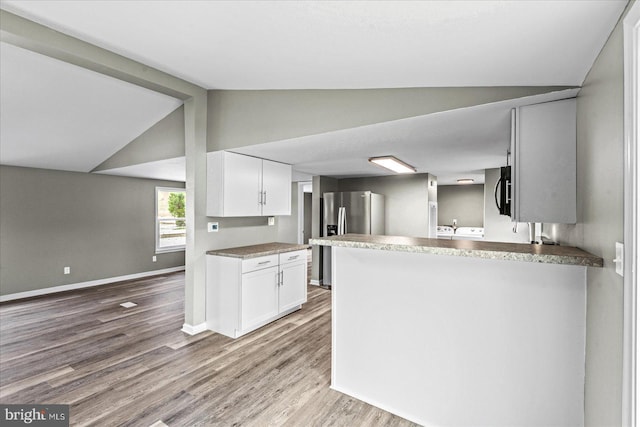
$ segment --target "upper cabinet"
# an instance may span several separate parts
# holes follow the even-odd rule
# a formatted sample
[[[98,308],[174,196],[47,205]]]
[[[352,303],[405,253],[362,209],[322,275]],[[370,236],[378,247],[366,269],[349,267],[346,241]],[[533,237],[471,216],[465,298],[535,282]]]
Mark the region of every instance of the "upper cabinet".
[[[514,110],[512,125],[512,145],[511,150],[513,162],[512,179],[512,220],[519,222],[560,223],[576,223],[576,99],[568,99],[520,107]]]
[[[207,216],[228,217],[255,216],[290,215],[291,207],[291,166],[271,161],[224,151],[207,153]]]

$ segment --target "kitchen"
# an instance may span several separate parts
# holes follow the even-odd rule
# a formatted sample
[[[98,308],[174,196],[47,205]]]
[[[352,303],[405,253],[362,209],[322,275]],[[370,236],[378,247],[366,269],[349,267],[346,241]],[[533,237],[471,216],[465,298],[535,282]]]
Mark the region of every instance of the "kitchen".
[[[209,123],[206,148],[203,143],[203,134],[195,135],[199,145],[187,145],[187,150],[192,149],[200,153],[229,149],[240,152],[254,145],[254,150],[259,150],[266,134],[272,142],[298,138],[299,143],[305,144],[304,135],[319,135],[357,127],[376,126],[376,123],[397,121],[441,112],[458,110],[468,107],[480,106],[549,93],[550,90],[513,88],[440,88],[409,90],[367,90],[359,92],[346,90],[312,94],[304,90],[297,92],[275,91],[270,93],[211,91],[206,95],[207,100],[198,99],[199,104],[187,103],[184,113],[189,117],[195,110],[199,121],[204,119],[201,108],[205,106]],[[187,279],[185,324],[197,329],[205,320],[202,280],[205,270],[203,258],[192,254],[228,247],[283,240],[280,235],[281,225],[288,218],[275,216],[276,226],[267,226],[267,217],[240,218],[208,217],[203,214],[205,196],[203,187],[189,188],[195,206],[191,208],[198,212],[192,231],[196,237],[192,248],[187,250]],[[187,170],[196,175],[188,175],[188,179],[205,180],[204,161],[201,155],[197,163],[190,163],[190,152],[187,151]],[[322,135],[308,138],[322,143],[309,145],[316,158],[321,158],[324,151],[335,149],[324,145]],[[485,168],[494,169],[505,164],[504,145],[499,152],[500,161]],[[206,232],[208,222],[218,222],[219,230],[217,236]],[[332,187],[331,178],[312,183],[317,187]],[[344,106],[347,98],[359,99],[357,108]],[[321,115],[330,114],[334,119],[327,121],[316,120]],[[272,106],[272,110],[264,110],[258,106],[266,104]],[[411,164],[414,160],[398,154],[400,158]],[[319,203],[318,192],[314,190],[312,197]],[[390,154],[386,152],[372,153],[367,156]],[[338,157],[334,156],[332,161],[339,165]],[[441,179],[442,175],[433,170],[435,176]],[[380,125],[378,130],[385,131],[385,125]],[[187,123],[192,131],[196,125]],[[296,129],[291,128],[290,123],[296,123]],[[255,152],[256,157],[268,158]],[[509,121],[508,115],[500,120]],[[382,106],[393,105],[393,109]],[[299,203],[292,199],[292,205]],[[508,134],[508,126],[503,128]],[[483,169],[474,166],[473,170]],[[507,135],[502,141],[509,140]]]

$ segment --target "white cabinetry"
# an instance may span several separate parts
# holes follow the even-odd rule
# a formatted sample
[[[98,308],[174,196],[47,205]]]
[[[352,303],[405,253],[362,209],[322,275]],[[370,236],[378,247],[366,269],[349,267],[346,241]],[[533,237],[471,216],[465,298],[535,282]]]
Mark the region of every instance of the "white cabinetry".
[[[242,272],[240,284],[241,288],[240,297],[240,310],[241,312],[239,330],[250,330],[263,324],[279,314],[278,295],[279,280],[278,259],[277,255],[274,256],[264,257],[242,261]]]
[[[247,259],[212,255],[207,255],[207,269],[206,320],[208,329],[230,337],[236,338],[301,308],[302,304],[306,302],[307,269],[306,250],[300,250]]]
[[[291,211],[291,166],[286,164],[279,163],[266,160],[262,160],[262,190],[263,198],[261,206],[262,208],[262,215],[290,215]]]
[[[306,250],[280,254],[279,262],[280,278],[280,283],[278,303],[279,311],[283,312],[300,305],[306,301],[307,264],[306,259]],[[300,286],[300,283],[305,283],[305,286]]]
[[[515,108],[512,124],[512,145],[511,150],[513,162],[512,179],[512,220],[518,222],[559,223],[576,223],[576,103],[575,98]]]
[[[207,153],[207,216],[226,217],[280,215],[290,215],[291,205],[291,166],[271,161],[224,151]]]

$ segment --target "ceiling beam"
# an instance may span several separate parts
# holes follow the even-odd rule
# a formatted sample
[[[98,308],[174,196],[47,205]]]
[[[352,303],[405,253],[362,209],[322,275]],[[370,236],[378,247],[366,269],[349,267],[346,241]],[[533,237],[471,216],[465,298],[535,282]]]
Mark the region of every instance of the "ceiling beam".
[[[67,35],[4,10],[0,9],[0,41],[38,53],[140,86],[178,99],[185,100],[207,90],[198,86],[115,53]]]

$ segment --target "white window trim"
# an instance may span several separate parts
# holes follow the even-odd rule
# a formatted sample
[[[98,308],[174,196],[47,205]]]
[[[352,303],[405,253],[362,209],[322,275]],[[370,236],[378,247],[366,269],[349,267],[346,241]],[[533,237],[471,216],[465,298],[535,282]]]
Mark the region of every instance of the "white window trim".
[[[637,378],[638,358],[637,344],[638,340],[637,309],[638,262],[639,220],[637,207],[639,186],[638,175],[639,151],[637,146],[639,129],[638,115],[640,89],[637,84],[640,77],[639,62],[640,38],[640,3],[636,2],[629,10],[623,22],[624,44],[624,134],[625,139],[624,180],[624,285],[624,312],[622,392],[622,426],[635,426],[637,418],[638,397],[636,383]]]
[[[164,253],[186,251],[186,244],[177,246],[159,247],[159,228],[158,205],[158,194],[160,191],[173,192],[184,192],[186,197],[186,188],[168,187],[155,187],[155,202],[154,209],[155,219],[154,223],[155,231],[155,253],[157,254]],[[163,220],[186,220],[186,218],[163,218]]]

